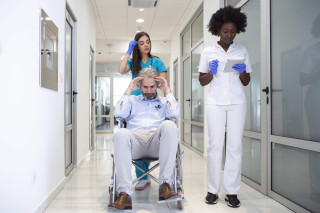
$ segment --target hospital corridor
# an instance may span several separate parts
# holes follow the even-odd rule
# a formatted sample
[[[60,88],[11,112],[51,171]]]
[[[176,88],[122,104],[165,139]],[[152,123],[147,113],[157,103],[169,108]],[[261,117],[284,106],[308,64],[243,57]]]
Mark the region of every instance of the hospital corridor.
[[[204,213],[210,212],[269,213],[320,213],[320,4],[319,0],[56,0],[0,0],[0,213],[95,213],[112,212],[163,213],[167,212]]]

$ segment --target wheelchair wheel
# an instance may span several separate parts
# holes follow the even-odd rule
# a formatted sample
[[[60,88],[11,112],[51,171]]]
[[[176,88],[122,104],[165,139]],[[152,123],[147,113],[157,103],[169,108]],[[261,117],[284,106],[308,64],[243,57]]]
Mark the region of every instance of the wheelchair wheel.
[[[113,169],[112,167],[113,173],[113,177],[112,175],[109,187],[109,204],[111,204],[116,201],[117,197],[116,192],[116,179],[115,168],[114,159],[113,161]],[[112,160],[113,158],[113,154],[111,154]]]
[[[113,198],[114,196],[113,191],[113,187],[109,187],[109,204],[112,204],[113,202]]]
[[[179,145],[178,147],[177,153],[176,157],[180,156],[179,160],[178,158],[176,161],[175,174],[176,174],[175,181],[176,192],[181,196],[182,196],[182,200],[184,198],[183,195],[182,179],[182,160],[180,154],[181,154],[181,150]],[[181,200],[177,201],[177,206],[179,210],[182,210],[183,208],[183,202],[184,201]]]
[[[179,210],[182,210],[183,208],[182,200],[178,200],[180,201],[177,201],[177,206]],[[183,193],[181,189],[179,187],[177,193],[179,194]]]

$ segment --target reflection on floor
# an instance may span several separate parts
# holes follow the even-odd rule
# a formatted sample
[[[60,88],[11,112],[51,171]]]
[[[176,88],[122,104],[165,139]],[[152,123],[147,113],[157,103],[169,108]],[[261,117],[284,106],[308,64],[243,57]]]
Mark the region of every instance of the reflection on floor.
[[[239,198],[242,204],[240,208],[234,209],[227,206],[224,200],[224,195],[223,188],[219,195],[219,202],[215,205],[209,205],[205,204],[204,199],[206,192],[206,161],[201,157],[182,145],[181,147],[185,152],[183,156],[183,182],[185,197],[183,202],[184,210],[177,210],[176,203],[164,204],[158,204],[158,185],[153,181],[150,187],[143,191],[135,191],[133,195],[133,212],[158,212],[162,213],[167,212],[186,212],[190,213],[223,212],[235,212],[239,213],[246,212],[266,212],[283,213],[291,211],[274,200],[263,195],[242,182]],[[92,152],[89,159],[80,167],[76,170],[70,180],[65,187],[54,200],[45,212],[48,213],[62,213],[66,212],[85,213],[97,213],[108,212],[107,206],[109,198],[108,187],[112,171],[112,161],[110,154],[112,151],[112,135],[97,135],[96,144],[96,150]],[[131,173],[134,174],[133,168]]]
[[[107,121],[102,124],[96,126],[96,130],[110,130],[110,123],[111,122]]]

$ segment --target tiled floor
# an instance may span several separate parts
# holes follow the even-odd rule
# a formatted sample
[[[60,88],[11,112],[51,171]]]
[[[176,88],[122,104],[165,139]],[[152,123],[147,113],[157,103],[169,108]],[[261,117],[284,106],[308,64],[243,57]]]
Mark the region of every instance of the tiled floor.
[[[201,157],[182,145],[181,147],[185,152],[183,156],[183,183],[185,198],[183,202],[184,210],[177,210],[176,203],[162,204],[158,204],[158,187],[156,183],[152,182],[151,186],[144,191],[134,192],[133,199],[133,212],[159,212],[163,213],[168,212],[178,212],[199,213],[214,212],[218,213],[223,212],[235,212],[240,213],[245,212],[260,213],[264,212],[285,213],[291,211],[274,200],[263,195],[242,182],[239,198],[242,204],[240,208],[234,209],[227,206],[224,200],[224,195],[223,188],[219,195],[219,202],[215,205],[209,205],[205,204],[204,199],[206,192],[206,161]],[[91,153],[90,157],[81,167],[77,169],[68,183],[51,204],[45,212],[50,213],[54,212],[57,213],[71,212],[80,213],[93,213],[108,212],[107,206],[109,198],[108,187],[112,170],[112,160],[110,156],[112,149],[111,135],[98,135],[96,142],[97,149]],[[135,170],[132,170],[133,175]]]

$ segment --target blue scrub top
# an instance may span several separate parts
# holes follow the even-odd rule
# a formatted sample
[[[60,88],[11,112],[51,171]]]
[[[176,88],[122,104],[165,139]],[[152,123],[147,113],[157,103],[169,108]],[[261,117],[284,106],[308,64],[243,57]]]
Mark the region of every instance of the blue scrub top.
[[[154,57],[152,57],[152,68],[156,70],[160,73],[162,72],[166,72],[167,71],[165,66],[163,62],[160,58]],[[142,69],[150,67],[151,63],[151,58],[149,58],[145,64],[142,60],[140,63]],[[131,72],[133,69],[133,65],[132,60],[134,59],[130,58],[127,63],[127,64],[130,68]],[[140,95],[141,93],[141,89],[137,89],[139,90],[132,91],[131,94],[132,95]],[[134,76],[137,77],[137,76],[138,75]]]

